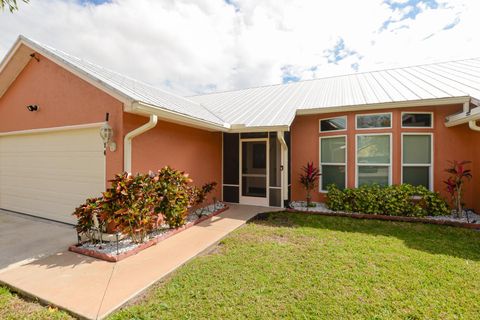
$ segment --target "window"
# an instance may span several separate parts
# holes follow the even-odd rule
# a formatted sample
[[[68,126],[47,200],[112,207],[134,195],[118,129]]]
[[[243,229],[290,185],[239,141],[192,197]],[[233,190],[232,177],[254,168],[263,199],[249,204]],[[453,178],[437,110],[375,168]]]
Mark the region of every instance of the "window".
[[[344,117],[340,117],[325,119],[321,119],[320,122],[320,132],[339,131],[346,130],[347,126],[347,120],[346,116],[342,116]]]
[[[414,185],[422,185],[431,190],[432,182],[431,180],[432,176],[431,172],[432,164],[432,136],[429,134],[402,134],[402,183],[406,183]]]
[[[372,135],[357,135],[356,158],[357,156],[357,186],[376,183],[382,185],[389,185],[391,180],[391,134]]]
[[[433,114],[431,113],[402,113],[402,128],[433,128]]]
[[[388,128],[392,128],[391,123],[392,113],[382,113],[380,114],[374,114],[356,115],[356,129],[373,129]]]
[[[339,189],[344,189],[346,185],[346,136],[337,136],[333,137],[320,137],[320,154],[321,172],[322,174],[320,178],[321,180],[320,187],[322,191],[327,190],[327,186],[334,183]]]

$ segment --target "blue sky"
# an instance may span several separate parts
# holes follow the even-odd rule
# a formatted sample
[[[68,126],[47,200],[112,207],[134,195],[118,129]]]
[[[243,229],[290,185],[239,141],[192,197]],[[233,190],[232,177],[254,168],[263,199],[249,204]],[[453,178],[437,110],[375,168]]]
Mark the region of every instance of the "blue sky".
[[[20,3],[20,10],[13,14],[6,12],[0,13],[0,55],[4,55],[20,33],[82,58],[155,85],[185,95],[206,92],[297,81],[326,76],[478,56],[480,56],[480,20],[475,13],[480,12],[480,0],[338,0],[329,2],[313,0],[99,0],[49,0]]]

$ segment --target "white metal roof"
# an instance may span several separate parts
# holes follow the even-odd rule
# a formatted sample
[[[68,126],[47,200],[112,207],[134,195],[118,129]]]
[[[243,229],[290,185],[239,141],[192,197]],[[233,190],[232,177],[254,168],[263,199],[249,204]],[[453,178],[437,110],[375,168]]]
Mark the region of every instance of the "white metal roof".
[[[85,74],[97,82],[133,102],[140,102],[162,109],[170,111],[224,127],[224,121],[207,109],[199,104],[188,99],[162,90],[153,86],[131,78],[76,57],[59,50],[32,40],[20,35],[12,50],[19,44],[24,44],[43,55],[55,59],[59,60],[72,68]]]
[[[455,97],[466,101],[469,97],[480,99],[480,58],[430,64],[330,77],[285,84],[275,85],[186,97],[182,97],[133,79],[22,36],[20,37],[0,65],[0,85],[6,86],[7,82],[1,79],[9,60],[22,43],[33,50],[61,62],[104,87],[132,102],[144,103],[160,111],[172,112],[172,117],[182,117],[196,119],[206,125],[212,124],[217,128],[224,130],[239,128],[243,130],[268,127],[286,127],[290,126],[296,114],[319,113],[335,111],[339,109],[351,110],[352,108],[363,109],[387,108],[397,106],[402,103],[406,106],[413,106],[420,102],[436,104],[451,102]],[[19,64],[25,65],[28,60],[24,56]],[[0,98],[3,93],[0,89]]]
[[[268,86],[194,96],[188,98],[203,105],[230,124],[242,124],[248,127],[290,125],[296,114],[310,111],[321,112],[330,112],[329,108],[348,107],[371,107],[377,105],[384,105],[387,109],[389,104],[402,102],[431,100],[433,105],[436,99],[463,97],[480,97],[480,58],[470,59],[414,66],[331,77],[285,84]]]

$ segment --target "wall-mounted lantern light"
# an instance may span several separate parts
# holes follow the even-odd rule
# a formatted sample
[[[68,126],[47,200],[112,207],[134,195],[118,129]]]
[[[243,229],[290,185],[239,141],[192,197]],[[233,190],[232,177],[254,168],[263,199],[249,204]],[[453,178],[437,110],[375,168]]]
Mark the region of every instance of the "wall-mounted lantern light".
[[[39,110],[39,106],[37,105],[30,105],[26,106],[27,110],[31,112],[35,112]]]
[[[116,150],[116,144],[113,140],[112,142],[113,135],[113,131],[112,127],[108,124],[109,117],[109,113],[106,113],[106,120],[100,130],[100,135],[103,141],[105,150],[108,145],[110,151],[112,151],[112,152]]]

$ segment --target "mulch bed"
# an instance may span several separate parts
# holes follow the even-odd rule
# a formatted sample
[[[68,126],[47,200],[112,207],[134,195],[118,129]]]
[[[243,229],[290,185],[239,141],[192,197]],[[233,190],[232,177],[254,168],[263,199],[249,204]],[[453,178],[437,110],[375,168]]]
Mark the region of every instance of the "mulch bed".
[[[189,222],[183,226],[175,229],[172,229],[161,235],[157,237],[151,239],[143,243],[129,251],[118,254],[114,254],[104,253],[89,249],[81,248],[82,244],[77,244],[69,246],[69,251],[88,256],[103,260],[110,262],[117,262],[131,256],[136,254],[141,251],[146,249],[170,237],[206,220],[223,212],[230,208],[226,205],[225,207],[214,212],[208,215],[203,216],[197,220]]]
[[[292,212],[306,214],[318,215],[327,216],[331,216],[346,217],[358,219],[370,219],[374,220],[395,221],[406,222],[421,223],[452,226],[470,229],[480,230],[480,223],[473,223],[459,222],[444,220],[438,220],[429,218],[417,217],[393,216],[382,215],[366,214],[354,213],[332,212],[307,211],[292,209],[287,209],[288,212]]]

